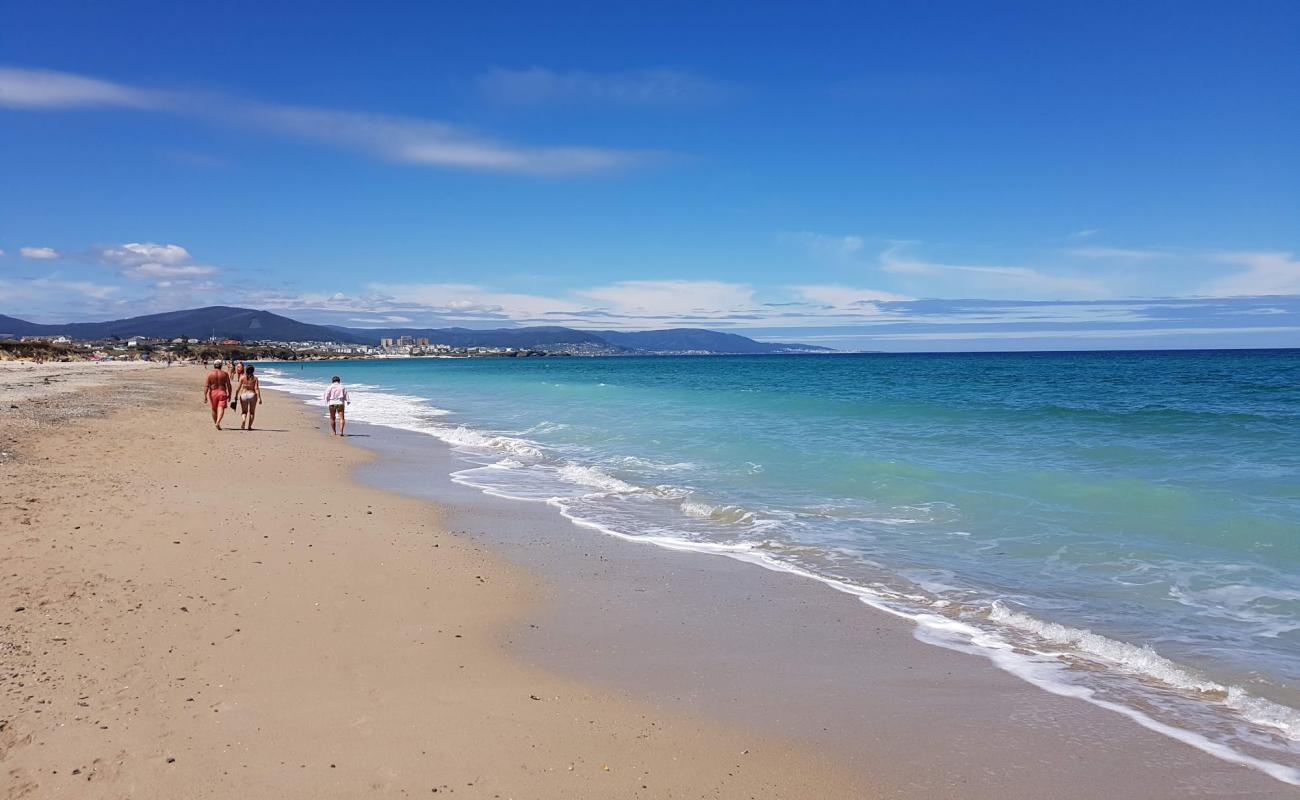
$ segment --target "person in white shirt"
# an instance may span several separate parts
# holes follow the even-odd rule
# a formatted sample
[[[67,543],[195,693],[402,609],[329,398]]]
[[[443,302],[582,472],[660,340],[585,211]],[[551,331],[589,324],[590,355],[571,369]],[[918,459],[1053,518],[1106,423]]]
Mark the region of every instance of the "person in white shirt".
[[[350,403],[347,390],[342,386],[340,376],[333,376],[329,385],[322,397],[328,408],[330,418],[332,435],[343,436],[346,424],[345,415],[345,406]]]

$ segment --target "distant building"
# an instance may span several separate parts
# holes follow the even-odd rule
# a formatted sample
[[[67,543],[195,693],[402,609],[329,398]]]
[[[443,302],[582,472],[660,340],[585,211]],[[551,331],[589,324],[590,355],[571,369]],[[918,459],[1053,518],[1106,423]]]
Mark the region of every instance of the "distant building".
[[[393,339],[389,338],[382,338],[380,343],[382,347],[393,347]]]
[[[426,337],[420,337],[418,342],[420,346],[425,347],[429,346],[429,339]]]

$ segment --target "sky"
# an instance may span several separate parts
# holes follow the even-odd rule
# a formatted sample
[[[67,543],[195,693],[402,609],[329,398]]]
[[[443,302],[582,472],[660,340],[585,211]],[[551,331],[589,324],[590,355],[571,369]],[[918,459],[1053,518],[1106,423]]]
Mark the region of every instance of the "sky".
[[[1300,346],[1300,3],[1287,1],[710,3],[113,3],[0,1],[0,313],[40,322],[103,320],[204,305],[253,306],[312,322],[368,327],[563,325],[595,329],[702,327],[852,350],[994,350]]]

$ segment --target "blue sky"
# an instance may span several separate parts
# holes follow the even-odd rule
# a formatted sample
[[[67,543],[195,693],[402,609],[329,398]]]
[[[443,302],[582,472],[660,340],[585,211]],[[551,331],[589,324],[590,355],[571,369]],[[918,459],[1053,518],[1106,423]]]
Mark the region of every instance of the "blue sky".
[[[260,307],[311,321],[359,325],[567,325],[592,328],[705,327],[861,350],[1300,346],[1300,4],[1288,2],[471,4],[275,4],[73,3],[8,4],[0,47],[0,312],[38,321],[113,318],[211,303]]]

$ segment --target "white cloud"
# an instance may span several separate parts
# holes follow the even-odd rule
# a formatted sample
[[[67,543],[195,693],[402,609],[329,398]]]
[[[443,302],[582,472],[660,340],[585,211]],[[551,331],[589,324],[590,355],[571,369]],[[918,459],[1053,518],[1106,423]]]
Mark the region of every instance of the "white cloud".
[[[158,288],[170,288],[176,286],[178,281],[216,274],[219,270],[214,266],[194,264],[192,256],[186,248],[175,244],[162,244],[151,242],[134,242],[102,249],[100,255],[104,261],[119,267],[123,276],[135,279],[159,279]]]
[[[538,67],[520,70],[492,69],[477,80],[478,89],[487,98],[499,103],[515,105],[537,105],[567,103],[590,103],[632,106],[676,105],[716,102],[732,93],[727,86],[676,70],[660,69],[604,74],[598,74],[579,71],[558,72]]]
[[[1101,229],[1084,229],[1075,232],[1068,235],[1067,238],[1072,239],[1086,239],[1101,233]]]
[[[51,260],[59,258],[59,254],[55,249],[48,247],[22,247],[19,252],[21,256],[28,259],[41,260]]]
[[[101,80],[63,72],[10,68],[0,68],[0,107],[17,108],[57,108],[111,106],[145,109],[161,107],[165,102],[162,94]]]
[[[164,264],[181,264],[191,261],[191,256],[185,248],[178,245],[147,243],[130,243],[102,250],[102,257],[109,261],[119,264],[129,266],[151,263]]]
[[[1087,247],[1085,248],[1075,248],[1064,251],[1069,255],[1090,259],[1108,259],[1130,261],[1146,261],[1171,258],[1173,254],[1166,251],[1146,249],[1131,249],[1100,247]]]
[[[881,267],[887,272],[912,276],[926,276],[942,279],[943,289],[931,295],[979,297],[1010,296],[1018,298],[1058,299],[1104,297],[1111,293],[1104,284],[1094,279],[1048,274],[1031,268],[1016,266],[992,266],[947,264],[928,261],[903,253],[907,243],[896,243],[885,250],[880,256]]]
[[[95,106],[114,106],[180,114],[220,124],[233,124],[352,149],[394,162],[546,176],[608,172],[655,160],[656,154],[599,147],[522,145],[503,141],[460,127],[428,119],[259,103],[210,95],[161,94],[74,74],[34,70],[0,69],[0,106],[27,109],[47,109]]]
[[[1233,274],[1210,283],[1200,288],[1198,294],[1217,297],[1283,295],[1300,295],[1300,263],[1291,252],[1235,252],[1216,255],[1215,261],[1243,268]]]

